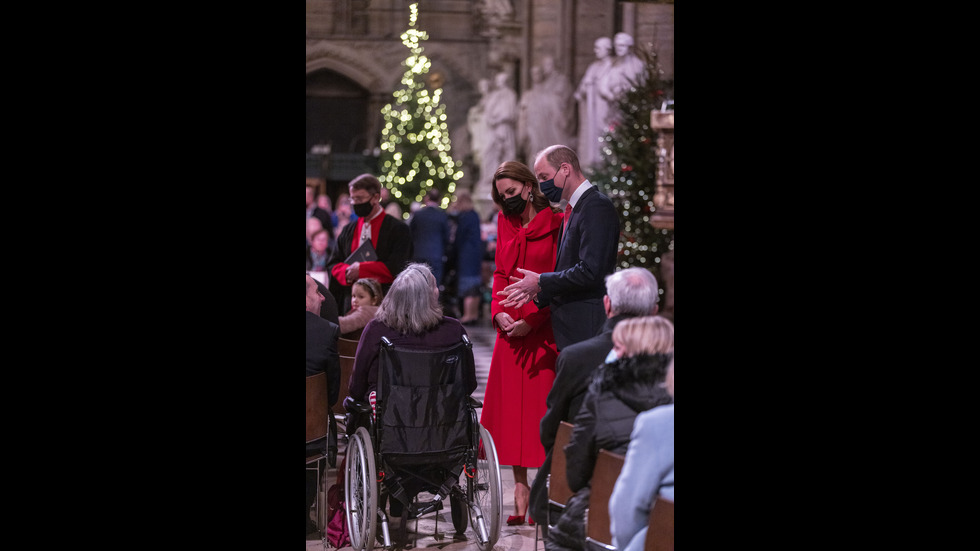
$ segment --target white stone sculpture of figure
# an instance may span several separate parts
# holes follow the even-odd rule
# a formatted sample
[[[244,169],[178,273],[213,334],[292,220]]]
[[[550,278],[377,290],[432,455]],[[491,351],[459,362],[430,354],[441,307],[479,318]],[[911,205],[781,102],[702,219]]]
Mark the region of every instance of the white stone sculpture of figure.
[[[557,71],[553,56],[544,56],[541,63],[543,74],[542,84],[545,90],[556,96],[555,100],[561,112],[560,116],[552,123],[560,133],[560,139],[547,145],[560,144],[568,145],[574,149],[576,145],[575,124],[575,104],[573,96],[574,91],[570,80],[563,74]]]
[[[487,131],[482,154],[481,166],[477,191],[480,198],[489,197],[492,177],[498,166],[503,162],[516,159],[516,128],[518,120],[518,102],[516,92],[510,87],[509,76],[505,71],[495,74],[493,85],[486,99],[484,119],[487,126]]]
[[[605,78],[599,80],[599,93],[609,104],[609,122],[618,118],[619,108],[618,101],[631,87],[642,83],[645,78],[646,70],[646,65],[632,50],[634,42],[632,36],[624,32],[619,32],[614,37],[613,42],[616,54],[612,61],[612,65]]]
[[[498,16],[502,18],[507,18],[513,14],[513,9],[510,0],[484,0],[483,5],[483,12],[491,16]]]
[[[536,153],[548,146],[556,144],[567,144],[567,137],[558,123],[566,116],[566,112],[558,96],[551,92],[545,83],[545,75],[542,66],[531,67],[532,87],[522,94],[519,105],[518,138],[518,150],[527,164],[531,164]]]
[[[609,102],[599,96],[598,83],[612,67],[612,40],[607,37],[599,37],[594,44],[594,51],[597,59],[589,65],[574,95],[579,107],[579,125],[577,153],[582,167],[586,168],[601,160],[599,139],[608,128],[608,120]]]
[[[486,138],[488,130],[485,120],[485,107],[490,88],[490,80],[481,78],[478,82],[478,89],[481,95],[479,101],[469,109],[467,116],[467,128],[469,136],[470,151],[474,161],[478,167],[482,161],[482,153],[485,147]]]

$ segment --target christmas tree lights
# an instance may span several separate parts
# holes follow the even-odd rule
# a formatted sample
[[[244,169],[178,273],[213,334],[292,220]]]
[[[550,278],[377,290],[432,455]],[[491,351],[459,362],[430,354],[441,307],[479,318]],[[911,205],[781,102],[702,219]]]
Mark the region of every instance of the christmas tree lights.
[[[394,102],[384,106],[382,113],[385,122],[382,132],[380,163],[381,173],[379,179],[390,191],[393,199],[401,205],[405,218],[409,216],[411,202],[421,202],[430,188],[434,187],[443,193],[443,206],[447,206],[455,190],[456,182],[462,178],[462,161],[453,160],[445,107],[441,100],[442,88],[428,89],[425,78],[431,67],[431,62],[424,54],[423,42],[428,39],[427,32],[417,29],[418,3],[412,3],[410,7],[409,29],[400,36],[402,41],[411,53],[402,64],[405,70],[401,80],[402,88],[393,93]]]

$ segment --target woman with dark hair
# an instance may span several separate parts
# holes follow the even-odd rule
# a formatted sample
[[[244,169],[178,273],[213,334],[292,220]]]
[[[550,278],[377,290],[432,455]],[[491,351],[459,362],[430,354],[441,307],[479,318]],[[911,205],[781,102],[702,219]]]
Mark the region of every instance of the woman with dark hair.
[[[481,423],[493,436],[500,465],[513,465],[515,514],[508,517],[508,525],[524,524],[529,498],[527,467],[538,468],[545,458],[545,451],[540,441],[539,424],[547,409],[546,399],[554,381],[557,350],[548,307],[539,310],[531,301],[518,308],[501,306],[498,292],[511,283],[510,277],[523,277],[518,268],[539,272],[554,270],[559,227],[564,216],[543,194],[532,171],[522,163],[510,161],[500,164],[493,176],[491,196],[501,210],[497,224],[497,242],[491,306],[492,323],[498,333],[493,352],[481,419]]]

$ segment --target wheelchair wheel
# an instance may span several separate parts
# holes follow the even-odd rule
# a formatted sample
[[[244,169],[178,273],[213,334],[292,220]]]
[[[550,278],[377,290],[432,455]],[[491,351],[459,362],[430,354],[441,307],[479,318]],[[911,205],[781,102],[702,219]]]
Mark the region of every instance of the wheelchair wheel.
[[[502,504],[502,492],[498,459],[492,437],[484,427],[480,424],[480,436],[485,458],[477,460],[477,471],[472,486],[472,493],[469,498],[475,507],[470,509],[470,520],[477,537],[477,546],[482,551],[490,551],[497,541],[500,531]]]
[[[374,546],[378,514],[377,475],[373,445],[367,429],[360,427],[349,439],[346,454],[345,492],[346,502],[346,517],[352,548],[359,551],[371,551]]]

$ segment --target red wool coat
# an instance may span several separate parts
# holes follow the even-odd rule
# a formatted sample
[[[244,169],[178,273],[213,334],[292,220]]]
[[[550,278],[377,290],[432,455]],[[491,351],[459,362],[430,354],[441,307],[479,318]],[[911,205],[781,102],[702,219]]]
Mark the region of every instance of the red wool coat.
[[[546,457],[539,435],[540,421],[547,409],[546,400],[554,380],[557,351],[548,308],[540,310],[530,301],[519,309],[502,307],[497,293],[509,284],[509,276],[524,277],[517,269],[522,268],[539,273],[553,271],[556,259],[558,231],[564,215],[547,209],[535,216],[526,228],[521,227],[520,218],[498,215],[498,229],[491,306],[491,316],[505,311],[516,320],[523,319],[533,328],[526,336],[512,338],[498,328],[498,335],[495,343],[480,422],[492,435],[500,464],[538,468]]]

